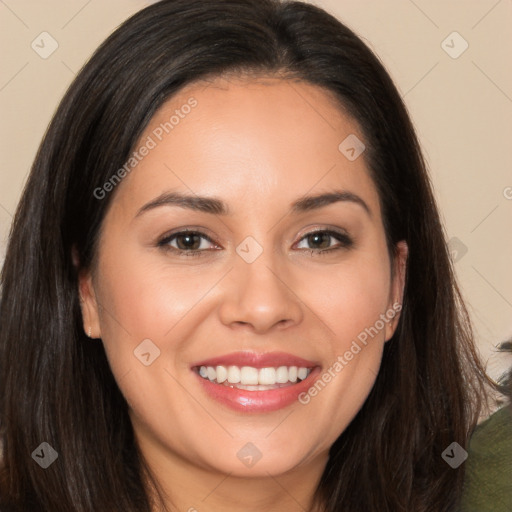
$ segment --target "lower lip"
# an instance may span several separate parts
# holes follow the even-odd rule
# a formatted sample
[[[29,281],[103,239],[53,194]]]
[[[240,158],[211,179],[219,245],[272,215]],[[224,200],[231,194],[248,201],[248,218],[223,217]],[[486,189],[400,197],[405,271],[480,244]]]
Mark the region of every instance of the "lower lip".
[[[280,388],[273,389],[266,391],[251,391],[213,383],[209,380],[201,377],[198,373],[194,372],[197,377],[201,381],[203,388],[209,396],[218,402],[238,412],[258,412],[256,413],[270,412],[282,409],[297,401],[300,394],[307,391],[316,377],[320,372],[320,367],[315,367],[311,372],[306,379],[296,384]]]

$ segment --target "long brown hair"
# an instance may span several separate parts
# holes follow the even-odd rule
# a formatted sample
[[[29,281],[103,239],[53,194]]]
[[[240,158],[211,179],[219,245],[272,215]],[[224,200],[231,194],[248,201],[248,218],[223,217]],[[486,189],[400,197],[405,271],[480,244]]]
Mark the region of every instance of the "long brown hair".
[[[1,510],[94,512],[99,511],[150,512],[143,459],[137,449],[125,401],[113,377],[101,343],[91,343],[83,333],[77,281],[71,254],[74,246],[83,268],[93,261],[98,233],[112,194],[100,200],[93,194],[123,166],[146,125],[160,106],[185,85],[208,76],[247,73],[271,74],[302,80],[331,91],[360,126],[368,144],[366,153],[369,169],[379,194],[390,253],[400,240],[407,240],[409,255],[402,314],[395,335],[385,346],[381,369],[371,393],[355,418],[334,444],[315,497],[324,511],[455,511],[463,482],[464,465],[452,470],[441,457],[443,450],[455,441],[465,448],[478,416],[485,375],[476,356],[469,319],[456,284],[432,190],[415,132],[399,93],[377,57],[350,29],[321,9],[304,3],[267,0],[163,0],[137,13],[111,35],[80,72],[63,99],[40,146],[16,213],[1,278],[0,333],[0,434],[4,449],[4,464],[0,472]],[[58,462],[43,471],[29,456],[41,442],[48,442],[59,454]]]

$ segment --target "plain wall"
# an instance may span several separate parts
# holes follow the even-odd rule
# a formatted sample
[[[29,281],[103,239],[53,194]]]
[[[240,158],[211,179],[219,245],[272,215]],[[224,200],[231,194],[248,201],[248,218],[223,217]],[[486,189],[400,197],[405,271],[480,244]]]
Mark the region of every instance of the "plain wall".
[[[512,5],[511,0],[441,1],[318,0],[314,3],[331,12],[356,32],[379,55],[403,96],[417,130],[431,173],[448,238],[453,249],[458,277],[476,329],[480,350],[492,376],[497,377],[511,363],[503,356],[493,356],[494,346],[512,335],[512,158],[510,149],[512,145]],[[0,72],[1,145],[2,163],[0,171],[0,265],[3,260],[8,233],[13,215],[38,145],[57,105],[71,81],[95,48],[129,15],[150,3],[139,0],[88,1],[84,0],[6,0],[0,3],[0,34],[2,61]],[[51,48],[50,36],[39,36],[43,32],[49,33],[59,47],[44,60],[32,47],[43,53]],[[467,43],[467,49],[458,55]]]

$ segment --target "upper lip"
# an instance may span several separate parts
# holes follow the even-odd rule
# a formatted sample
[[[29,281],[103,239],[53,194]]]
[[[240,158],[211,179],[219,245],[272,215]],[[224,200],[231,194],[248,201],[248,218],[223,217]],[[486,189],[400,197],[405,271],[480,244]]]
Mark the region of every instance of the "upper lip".
[[[284,352],[271,352],[261,353],[246,351],[242,352],[234,352],[194,363],[191,367],[209,366],[214,367],[220,365],[227,366],[231,365],[240,367],[245,366],[249,366],[257,368],[288,366],[295,366],[299,367],[312,368],[318,365],[318,363]]]

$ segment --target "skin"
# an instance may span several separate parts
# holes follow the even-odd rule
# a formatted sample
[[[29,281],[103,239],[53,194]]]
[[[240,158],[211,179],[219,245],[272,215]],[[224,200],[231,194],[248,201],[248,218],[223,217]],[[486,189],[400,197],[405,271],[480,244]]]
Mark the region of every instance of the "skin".
[[[397,314],[306,406],[296,402],[281,411],[254,414],[235,412],[208,398],[190,367],[194,362],[239,350],[261,352],[284,351],[317,362],[326,370],[349,349],[353,340],[402,298],[407,246],[398,243],[396,260],[389,260],[377,191],[362,156],[351,162],[337,148],[350,133],[365,141],[359,126],[336,105],[329,94],[316,86],[277,78],[249,78],[190,84],[161,108],[143,134],[141,142],[193,96],[199,104],[118,184],[102,227],[96,262],[92,270],[83,270],[80,280],[84,329],[103,342],[114,375],[130,407],[130,415],[141,450],[170,504],[178,510],[222,511],[241,510],[295,511],[307,509],[327,461],[329,448],[360,409],[375,382],[384,344],[392,335],[399,319]],[[216,215],[172,205],[161,206],[136,215],[140,208],[166,191],[213,197],[226,202],[230,215]],[[209,235],[213,243],[200,238],[202,252],[196,257],[176,254],[157,245],[166,234],[190,227]],[[302,213],[290,212],[290,204],[298,198],[336,190],[349,191],[363,199],[371,213],[355,202],[341,201]],[[345,248],[334,237],[310,242],[305,236],[315,229],[345,230],[355,243]],[[142,365],[132,351],[148,337],[160,349],[160,356],[149,366]],[[246,263],[235,250],[248,235],[254,238],[264,251],[253,263]],[[249,441],[263,454],[260,460],[249,469],[236,454]],[[320,255],[322,247],[339,248]],[[168,243],[177,248],[177,239]]]

